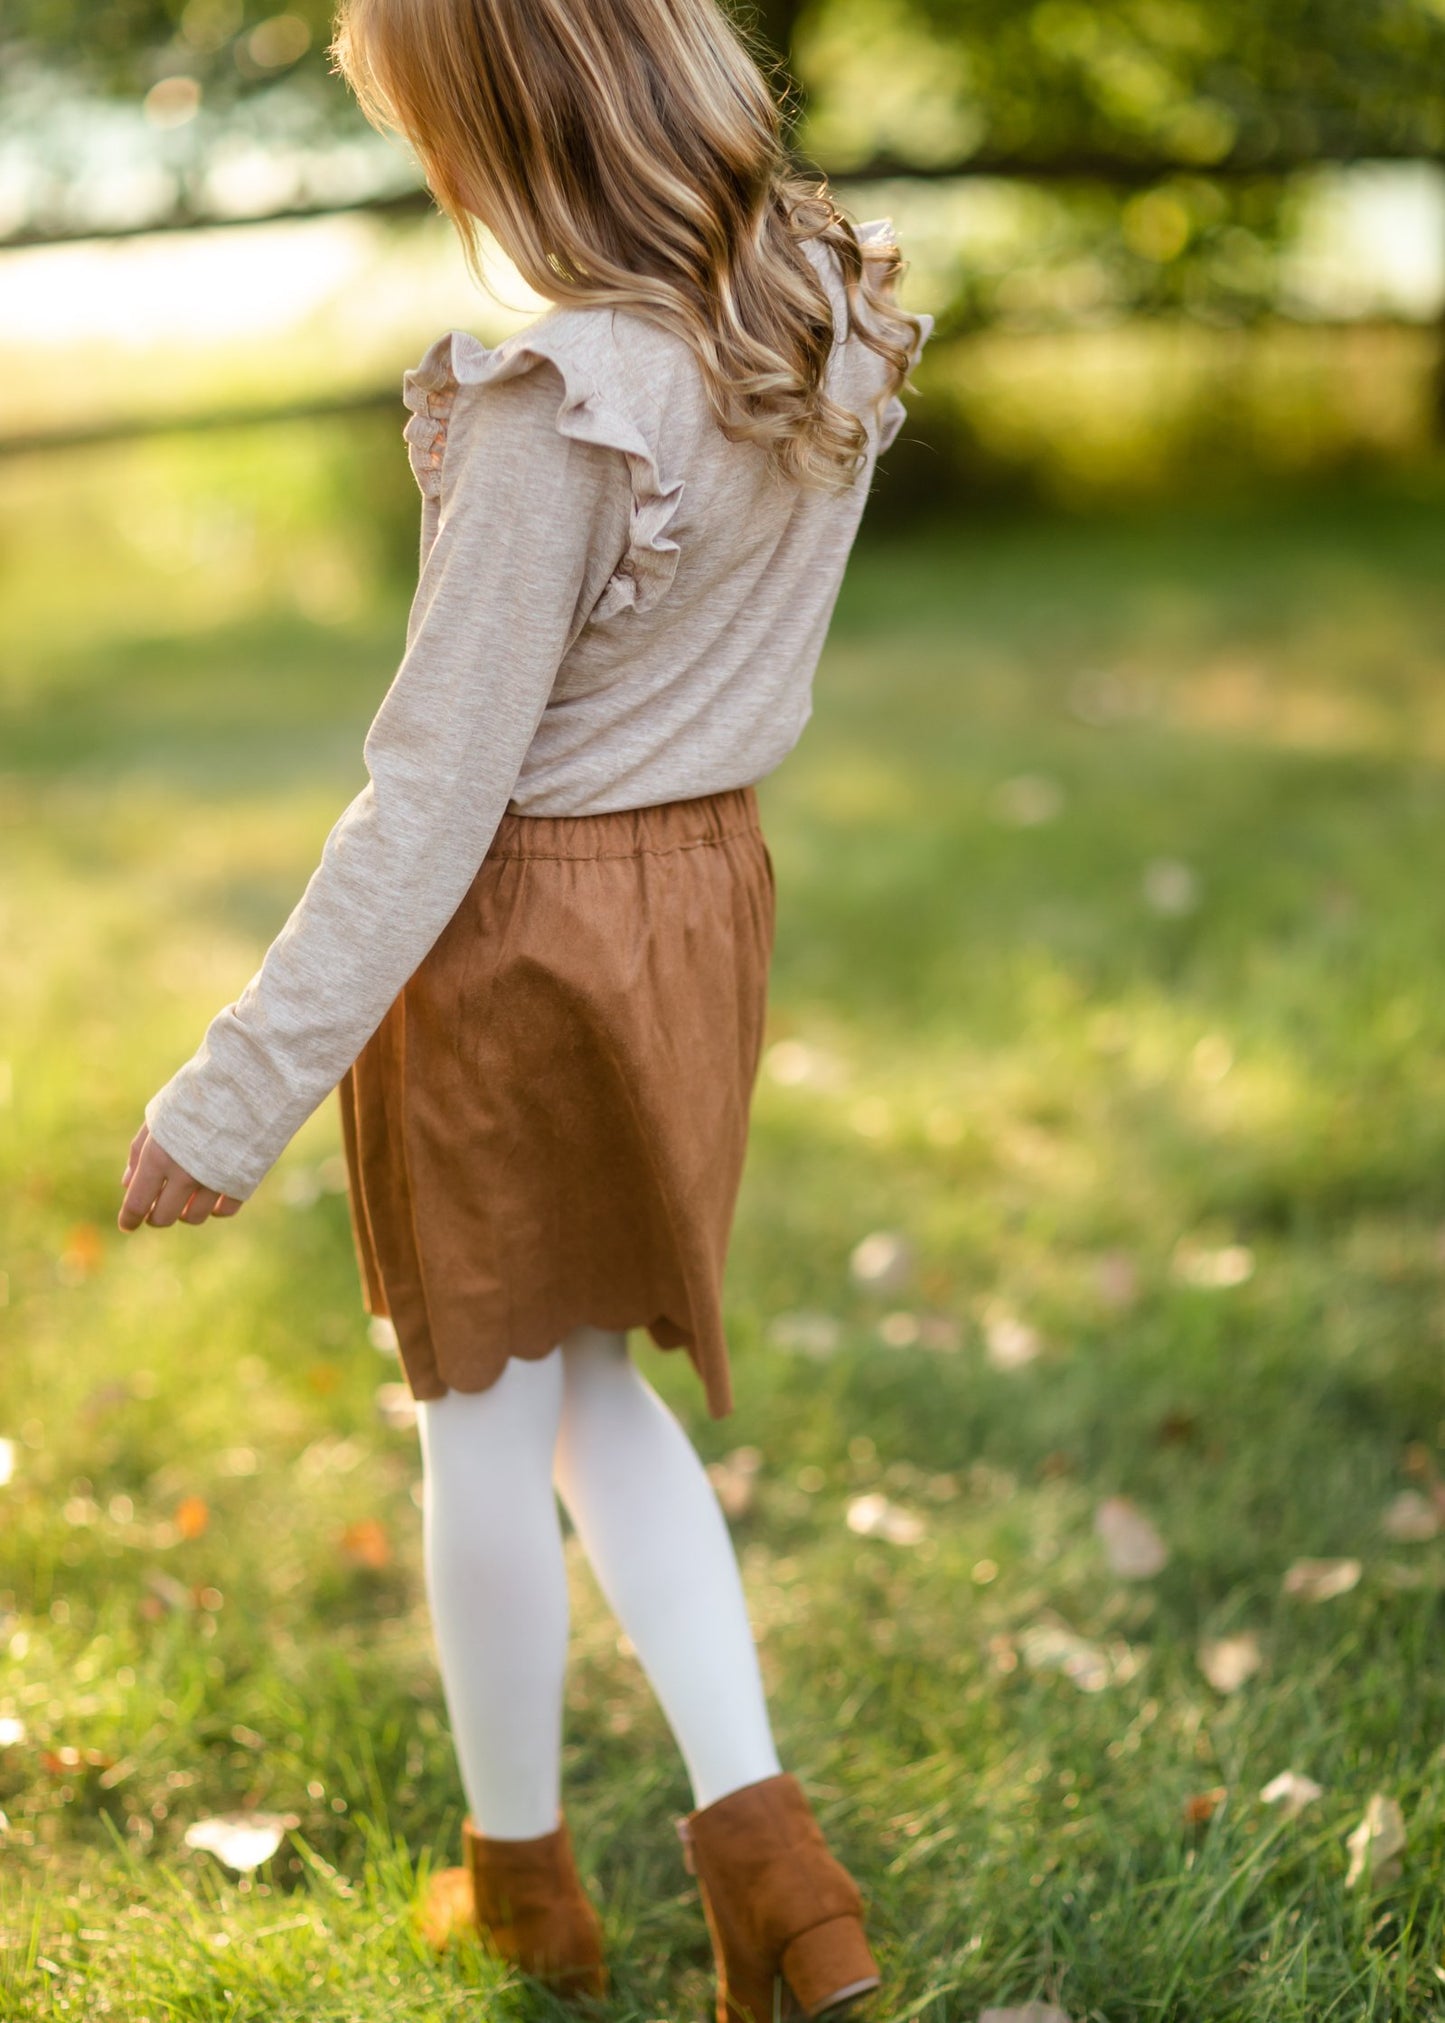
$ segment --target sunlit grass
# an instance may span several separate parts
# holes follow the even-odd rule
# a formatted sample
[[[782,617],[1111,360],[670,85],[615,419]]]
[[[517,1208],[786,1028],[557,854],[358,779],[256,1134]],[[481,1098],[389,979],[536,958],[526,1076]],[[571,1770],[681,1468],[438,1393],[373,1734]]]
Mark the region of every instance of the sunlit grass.
[[[1078,2019],[1426,2018],[1442,2013],[1441,1541],[1390,1538],[1381,1517],[1403,1487],[1428,1492],[1441,1464],[1445,1193],[1440,508],[1319,501],[1243,517],[957,527],[859,555],[803,745],[760,792],[781,886],[772,1022],[728,1289],[738,1411],[711,1423],[684,1358],[637,1352],[712,1460],[749,1445],[763,1456],[750,1506],[734,1519],[782,1745],[865,1887],[889,1983],[879,2019],[970,2019],[988,2004],[1047,1994]],[[170,573],[96,522],[84,569],[58,543],[62,478],[31,530],[5,654],[0,1104],[2,1435],[15,1443],[2,1550],[0,1744],[0,2014],[251,2019],[540,2015],[548,2006],[477,1957],[432,1965],[409,1925],[420,1871],[455,1857],[460,1804],[422,1610],[414,1436],[380,1421],[374,1394],[398,1372],[367,1340],[328,1103],[235,1223],[123,1239],[113,1230],[120,1168],[143,1104],[252,970],[361,773],[360,737],[397,659],[405,595],[313,435],[261,449],[169,453],[147,496],[172,517],[241,485],[249,542]],[[702,2017],[709,2001],[706,1932],[669,1823],[688,1798],[676,1751],[573,1543],[575,1646],[568,1701],[568,1812],[606,1915],[620,2018]],[[183,1843],[187,1824],[241,1806],[296,1817],[279,1855],[248,1882]],[[1098,1500],[1120,1493],[1147,1509],[1172,1550],[1163,1573],[1132,1586],[1111,1576],[1092,1526]],[[1377,1789],[1403,1805],[1410,1839],[1399,1883],[1347,1893],[1345,1837]],[[1091,1694],[1029,1660],[1055,1621],[1104,1652],[1117,1682]],[[1199,1671],[1199,1641],[1252,1632],[1264,1667],[1226,1698]],[[1355,1589],[1316,1605],[1281,1591],[1295,1558],[1360,1558]],[[913,1546],[857,1534],[845,1514],[866,1493],[918,1520]],[[305,607],[293,543],[351,572],[333,610]],[[1257,1799],[1285,1767],[1315,1777],[1325,1796],[1290,1825]],[[849,1257],[871,1232],[905,1239],[897,1282],[858,1284]],[[1212,1821],[1190,1826],[1185,1802],[1225,1787]]]

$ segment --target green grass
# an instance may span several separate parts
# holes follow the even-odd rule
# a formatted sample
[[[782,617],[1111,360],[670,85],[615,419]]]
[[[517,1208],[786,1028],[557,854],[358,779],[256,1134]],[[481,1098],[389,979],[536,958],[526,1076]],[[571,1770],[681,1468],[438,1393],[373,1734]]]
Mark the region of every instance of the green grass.
[[[771,1033],[728,1285],[738,1409],[711,1423],[685,1358],[636,1351],[711,1460],[747,1444],[763,1454],[754,1505],[734,1522],[782,1748],[865,1890],[887,1984],[878,2023],[943,2023],[1039,1995],[1083,2017],[1216,2023],[1445,2016],[1443,1543],[1392,1540],[1381,1514],[1442,1466],[1445,1309],[1445,601],[1442,503],[1425,495],[1092,524],[975,523],[862,550],[844,594],[804,743],[760,792],[781,888]],[[415,1438],[379,1421],[373,1394],[398,1372],[366,1339],[328,1101],[236,1222],[121,1238],[117,1179],[143,1104],[251,972],[361,774],[360,737],[396,662],[403,606],[368,585],[365,537],[320,479],[318,436],[160,454],[5,475],[0,517],[24,575],[0,676],[4,842],[0,1432],[15,1441],[14,1481],[0,1492],[0,1711],[26,1733],[0,1752],[0,2015],[161,2020],[521,2018],[555,2011],[476,1953],[435,1965],[414,1938],[410,1911],[425,1867],[454,1860],[461,1807],[422,1606]],[[706,1935],[670,1822],[690,1802],[678,1756],[572,1541],[575,1637],[567,1716],[567,1811],[605,1915],[620,2020],[703,2018],[711,1991]],[[104,479],[165,530],[246,492],[248,535],[176,574],[106,524]],[[183,1844],[189,1822],[251,1805],[297,1818],[279,1854],[247,1881]],[[1098,1501],[1122,1493],[1144,1506],[1172,1552],[1152,1580],[1113,1578],[1092,1527]],[[1347,1891],[1345,1838],[1376,1791],[1401,1803],[1410,1835],[1399,1880]],[[1029,1661],[1056,1620],[1105,1651],[1113,1680],[1095,1693]],[[1237,1695],[1215,1693],[1196,1662],[1202,1638],[1254,1633],[1264,1665]],[[886,1294],[853,1283],[849,1254],[872,1231],[907,1237],[911,1276]],[[1358,1557],[1355,1589],[1316,1605],[1282,1592],[1296,1558]],[[922,1522],[915,1545],[855,1535],[844,1513],[880,1491]],[[1315,1777],[1325,1795],[1292,1824],[1258,1802],[1260,1786],[1286,1767]],[[1227,1287],[1189,1284],[1180,1259],[1243,1245],[1253,1271]],[[836,1324],[829,1355],[780,1347],[774,1323],[801,1311]],[[1003,1315],[1036,1331],[1036,1359],[1005,1370],[986,1351]],[[367,1519],[383,1527],[389,1561],[367,1566],[344,1542]],[[320,602],[293,564],[299,542],[333,590]],[[1189,1825],[1186,1802],[1224,1787],[1211,1820]]]

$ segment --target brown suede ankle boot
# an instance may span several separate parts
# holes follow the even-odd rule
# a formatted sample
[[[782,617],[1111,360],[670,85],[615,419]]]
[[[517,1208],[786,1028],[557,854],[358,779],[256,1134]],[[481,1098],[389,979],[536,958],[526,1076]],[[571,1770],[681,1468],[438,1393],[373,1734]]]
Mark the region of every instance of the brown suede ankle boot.
[[[468,1818],[463,1827],[466,1867],[442,1871],[431,1880],[423,1926],[434,1945],[444,1945],[458,1922],[469,1921],[494,1954],[566,1996],[605,1996],[609,1979],[603,1956],[600,1922],[577,1873],[566,1819],[551,1833],[531,1839],[511,1840],[483,1836]]]
[[[780,1773],[743,1787],[676,1822],[687,1866],[696,1877],[717,1965],[717,2023],[774,2023],[775,2015],[812,2017],[871,1992],[881,1980],[861,1926],[862,1898],[852,1877],[830,1852],[800,1784],[790,1773]]]

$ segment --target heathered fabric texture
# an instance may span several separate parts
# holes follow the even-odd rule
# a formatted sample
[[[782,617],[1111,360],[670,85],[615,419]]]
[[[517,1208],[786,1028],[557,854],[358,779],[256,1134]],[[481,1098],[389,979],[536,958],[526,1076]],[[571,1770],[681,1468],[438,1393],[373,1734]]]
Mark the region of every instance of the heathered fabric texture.
[[[591,815],[709,794],[758,782],[790,752],[811,712],[811,683],[879,453],[894,440],[905,414],[896,396],[883,401],[886,365],[852,333],[834,344],[829,390],[869,425],[869,462],[851,491],[838,495],[779,481],[756,445],[731,443],[715,424],[690,347],[630,312],[556,309],[493,349],[456,330],[439,339],[404,380],[409,451],[423,496],[421,569],[402,661],[363,744],[370,780],[335,823],[305,891],[242,994],[213,1018],[196,1053],[146,1105],[145,1121],[160,1145],[201,1183],[244,1200],[347,1069],[465,896],[503,815]],[[848,325],[842,280],[832,256],[811,247],[843,332]],[[891,238],[890,222],[877,220],[859,232]]]

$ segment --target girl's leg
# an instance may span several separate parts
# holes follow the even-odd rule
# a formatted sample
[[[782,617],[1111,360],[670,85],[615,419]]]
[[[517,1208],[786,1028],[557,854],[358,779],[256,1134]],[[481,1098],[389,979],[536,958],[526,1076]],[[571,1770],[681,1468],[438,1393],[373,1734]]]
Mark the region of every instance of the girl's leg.
[[[564,1338],[561,1430],[556,1452],[556,1483],[606,1598],[630,1639],[679,1744],[698,1807],[780,1771],[739,1572],[727,1524],[701,1461],[681,1424],[629,1358],[625,1334],[583,1327]]]
[[[557,1350],[534,1362],[512,1357],[492,1387],[478,1394],[451,1393],[417,1407],[424,1466],[424,1549],[427,1586],[446,1702],[471,1818],[479,1833],[501,1839],[529,1839],[553,1832],[559,1821],[562,1705],[569,1622],[565,1561],[552,1472],[563,1389],[562,1355]]]

